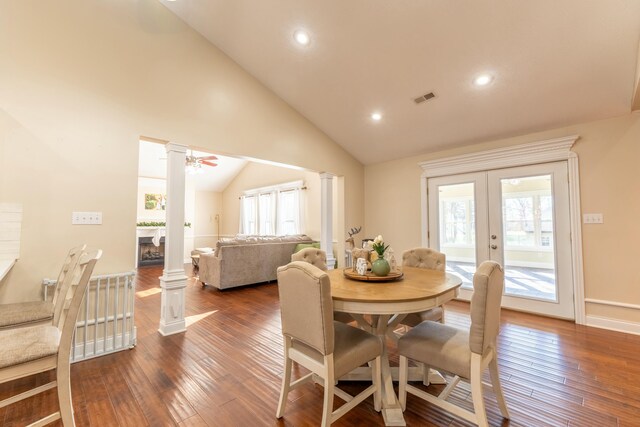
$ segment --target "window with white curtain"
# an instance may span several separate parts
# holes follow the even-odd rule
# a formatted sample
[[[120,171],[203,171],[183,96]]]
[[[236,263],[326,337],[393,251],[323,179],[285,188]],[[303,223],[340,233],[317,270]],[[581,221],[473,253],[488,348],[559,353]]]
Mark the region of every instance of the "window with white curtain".
[[[258,234],[257,219],[257,203],[258,199],[257,195],[250,195],[241,198],[241,204],[240,233],[245,234]]]
[[[303,181],[298,181],[270,187],[249,190],[245,192],[240,201],[240,234],[267,235],[291,235],[304,233],[303,216]]]

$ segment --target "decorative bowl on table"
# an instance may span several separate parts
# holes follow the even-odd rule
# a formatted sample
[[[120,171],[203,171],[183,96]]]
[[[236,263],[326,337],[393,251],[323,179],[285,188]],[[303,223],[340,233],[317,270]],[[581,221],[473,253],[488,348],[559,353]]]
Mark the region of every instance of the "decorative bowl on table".
[[[343,270],[343,275],[349,279],[360,281],[369,282],[389,282],[399,280],[403,278],[403,272],[398,270],[394,270],[389,272],[386,276],[378,276],[369,271],[368,271],[363,275],[357,273],[353,271],[352,267],[348,267]]]

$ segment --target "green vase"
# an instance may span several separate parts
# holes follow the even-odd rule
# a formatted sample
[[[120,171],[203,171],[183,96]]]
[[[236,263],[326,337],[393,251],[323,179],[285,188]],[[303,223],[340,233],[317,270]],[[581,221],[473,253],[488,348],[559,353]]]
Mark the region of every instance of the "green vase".
[[[372,270],[371,270],[374,275],[382,277],[388,275],[391,269],[389,264],[388,261],[383,258],[377,258],[372,264]]]

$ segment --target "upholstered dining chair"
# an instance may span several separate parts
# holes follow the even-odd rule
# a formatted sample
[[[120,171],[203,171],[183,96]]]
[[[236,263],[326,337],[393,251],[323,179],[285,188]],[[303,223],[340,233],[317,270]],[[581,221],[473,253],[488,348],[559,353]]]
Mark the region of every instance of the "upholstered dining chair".
[[[323,271],[327,271],[328,269],[326,261],[326,252],[316,248],[308,247],[310,248],[305,248],[291,255],[291,261],[302,261],[313,265]],[[354,319],[347,313],[335,311],[334,314],[334,320],[346,323],[351,323]]]
[[[320,249],[309,247],[301,250],[291,255],[291,261],[303,261],[311,264],[324,271],[328,271],[327,270],[326,252]]]
[[[500,265],[492,261],[485,261],[478,268],[473,278],[473,291],[470,310],[471,326],[469,331],[463,331],[453,327],[432,321],[426,321],[413,328],[399,340],[398,347],[400,358],[399,398],[402,408],[406,409],[406,396],[408,392],[482,427],[488,425],[483,396],[482,372],[488,366],[493,390],[497,398],[499,408],[504,418],[508,419],[509,415],[500,382],[497,361],[497,337],[499,332],[501,299],[504,285],[504,274]],[[437,397],[415,387],[407,384],[409,359],[426,364],[454,374],[454,378]],[[474,412],[469,411],[451,403],[446,400],[461,378],[470,381]]]
[[[56,324],[63,307],[61,303],[60,293],[64,288],[70,278],[68,272],[73,271],[78,261],[79,256],[86,247],[86,244],[73,248],[69,251],[65,259],[56,281],[55,288],[52,301],[39,301],[4,304],[0,305],[0,330],[20,327],[33,326],[39,324]]]
[[[0,331],[0,384],[47,371],[56,369],[56,379],[48,384],[42,385],[0,401],[0,408],[33,396],[50,389],[57,388],[59,410],[31,424],[41,426],[60,419],[65,427],[75,426],[71,397],[70,378],[70,355],[73,336],[80,306],[86,291],[93,269],[102,252],[99,250],[91,253],[81,255],[75,268],[67,272],[72,278],[66,292],[62,290],[59,296],[64,302],[57,325],[39,325]]]
[[[343,323],[333,321],[333,313],[330,281],[327,274],[311,264],[299,261],[295,261],[287,265],[280,267],[277,272],[281,311],[282,331],[284,338],[284,349],[285,365],[281,392],[276,417],[280,418],[284,415],[285,407],[289,391],[313,379],[313,373],[323,379],[324,393],[322,427],[328,426],[368,397],[373,394],[375,411],[381,411],[380,378],[382,343],[379,338],[365,331]],[[373,384],[356,396],[352,396],[335,386],[336,381],[343,375],[371,361]],[[293,361],[312,371],[311,373],[291,383],[291,374]],[[347,402],[333,412],[334,394]]]
[[[402,266],[414,267],[441,271],[445,271],[446,265],[446,258],[445,254],[430,248],[416,248],[403,252],[402,261]],[[441,306],[435,308],[416,313],[412,313],[406,316],[400,323],[407,326],[412,327],[416,326],[426,320],[444,322],[444,308]]]

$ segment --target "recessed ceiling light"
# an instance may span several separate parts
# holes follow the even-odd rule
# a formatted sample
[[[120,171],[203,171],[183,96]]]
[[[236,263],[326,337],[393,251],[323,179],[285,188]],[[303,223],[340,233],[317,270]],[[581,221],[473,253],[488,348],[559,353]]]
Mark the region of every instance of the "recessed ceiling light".
[[[481,74],[474,79],[474,85],[480,87],[485,86],[492,82],[493,80],[493,76],[489,74]]]
[[[375,121],[380,121],[382,117],[381,113],[377,112],[375,112],[371,114],[371,119]]]
[[[293,35],[296,42],[301,45],[304,46],[308,45],[310,42],[310,36],[306,31],[302,30],[296,30]]]

